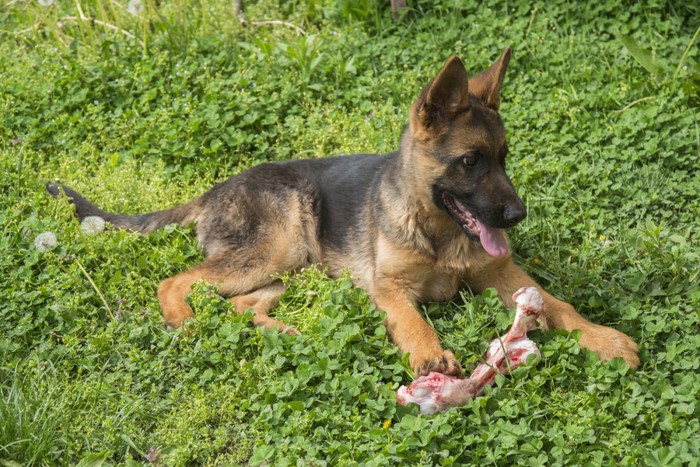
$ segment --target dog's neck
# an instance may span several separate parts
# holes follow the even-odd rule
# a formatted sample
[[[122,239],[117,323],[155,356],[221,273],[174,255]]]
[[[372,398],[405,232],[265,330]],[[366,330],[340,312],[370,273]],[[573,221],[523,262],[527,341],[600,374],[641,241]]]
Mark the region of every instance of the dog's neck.
[[[398,156],[398,179],[403,181],[400,186],[409,209],[426,218],[440,222],[449,220],[448,216],[432,202],[433,196],[433,188],[430,182],[435,174],[430,173],[434,170],[433,164],[428,164],[419,155],[421,151],[421,142],[414,137],[409,126],[402,136]]]
[[[399,151],[389,163],[393,165],[393,170],[385,170],[380,181],[383,189],[378,191],[379,197],[375,201],[374,212],[385,234],[398,243],[407,245],[435,258],[441,254],[441,245],[435,243],[435,239],[445,239],[463,236],[462,232],[445,212],[432,203],[432,187],[425,182],[426,167],[421,167],[421,161],[411,157],[417,150],[416,145],[420,143],[413,138],[408,128],[401,139]]]

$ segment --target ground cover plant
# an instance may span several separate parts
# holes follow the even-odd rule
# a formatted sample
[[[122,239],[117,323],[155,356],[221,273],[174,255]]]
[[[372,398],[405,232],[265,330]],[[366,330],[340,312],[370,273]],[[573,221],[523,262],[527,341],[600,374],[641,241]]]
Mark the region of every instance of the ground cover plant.
[[[697,465],[699,460],[700,274],[698,251],[700,177],[697,169],[700,147],[698,7],[691,2],[599,2],[584,6],[561,1],[411,1],[401,20],[392,21],[388,1],[247,1],[244,25],[230,2],[220,0],[25,2],[4,0],[0,16],[0,456],[2,465],[124,464],[426,464],[596,464]],[[198,318],[184,331],[165,331],[155,295],[158,282],[202,260],[191,229],[170,227],[144,237],[96,225],[80,226],[65,201],[50,199],[43,182],[59,178],[109,210],[136,213],[190,200],[214,183],[255,164],[273,160],[395,150],[413,98],[452,53],[461,56],[471,73],[484,68],[509,44],[515,51],[503,93],[502,114],[509,132],[510,174],[529,209],[528,219],[510,232],[518,262],[552,292],[594,321],[626,332],[640,344],[642,364],[636,372],[615,360],[605,363],[578,347],[576,332],[536,332],[532,336],[542,350],[543,362],[522,367],[464,407],[431,416],[395,404],[395,389],[413,379],[404,356],[389,342],[381,315],[347,277],[332,281],[315,268],[291,278],[277,315],[303,332],[298,338],[253,328],[249,314],[236,315],[211,285],[198,284],[189,298]],[[469,373],[489,341],[508,327],[512,318],[491,290],[477,297],[466,291],[449,304],[427,304],[422,311]]]

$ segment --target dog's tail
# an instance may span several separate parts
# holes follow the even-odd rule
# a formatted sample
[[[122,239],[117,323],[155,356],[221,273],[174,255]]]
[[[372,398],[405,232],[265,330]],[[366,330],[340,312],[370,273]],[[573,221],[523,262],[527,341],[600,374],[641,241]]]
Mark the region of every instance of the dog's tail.
[[[63,192],[76,209],[76,215],[80,221],[89,216],[97,216],[119,228],[142,233],[149,233],[170,224],[178,224],[183,226],[195,221],[200,211],[198,199],[188,203],[174,207],[170,209],[143,214],[133,215],[117,214],[104,211],[86,199],[70,187],[47,182],[46,189],[52,196],[57,197]]]

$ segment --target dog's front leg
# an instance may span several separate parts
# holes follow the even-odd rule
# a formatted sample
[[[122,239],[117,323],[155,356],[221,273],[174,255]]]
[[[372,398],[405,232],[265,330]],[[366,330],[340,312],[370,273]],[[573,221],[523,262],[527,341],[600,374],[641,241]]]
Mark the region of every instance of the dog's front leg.
[[[450,375],[463,377],[463,373],[460,365],[451,351],[443,350],[435,330],[423,320],[417,311],[408,291],[401,285],[400,281],[385,280],[373,290],[371,294],[376,306],[387,314],[385,324],[393,341],[402,351],[410,353],[410,363],[416,377],[426,375],[432,371]]]
[[[570,331],[578,328],[581,332],[580,345],[597,353],[602,359],[606,360],[616,357],[622,357],[630,367],[635,368],[639,365],[639,358],[637,354],[637,345],[629,336],[612,328],[591,323],[575,311],[573,306],[556,298],[548,293],[523,271],[509,258],[489,272],[470,279],[469,284],[474,290],[479,292],[488,287],[495,287],[507,307],[513,307],[512,294],[521,287],[534,286],[540,291],[544,301],[544,317],[543,328],[559,328]]]

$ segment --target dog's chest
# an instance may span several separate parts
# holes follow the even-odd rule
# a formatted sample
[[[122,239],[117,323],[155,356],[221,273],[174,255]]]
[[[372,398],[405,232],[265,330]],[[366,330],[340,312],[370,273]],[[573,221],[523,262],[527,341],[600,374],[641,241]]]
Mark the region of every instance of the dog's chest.
[[[412,285],[413,293],[417,302],[440,302],[449,300],[455,296],[462,284],[461,278],[457,275],[438,271],[427,265],[425,268],[417,269],[409,281]]]
[[[455,296],[460,288],[464,286],[465,280],[481,258],[478,248],[474,248],[466,237],[462,236],[446,238],[431,252],[424,251],[389,241],[386,237],[380,236],[377,240],[377,254],[374,274],[374,278],[390,278],[400,282],[416,302],[443,301],[449,300]]]

